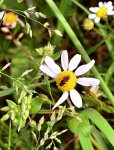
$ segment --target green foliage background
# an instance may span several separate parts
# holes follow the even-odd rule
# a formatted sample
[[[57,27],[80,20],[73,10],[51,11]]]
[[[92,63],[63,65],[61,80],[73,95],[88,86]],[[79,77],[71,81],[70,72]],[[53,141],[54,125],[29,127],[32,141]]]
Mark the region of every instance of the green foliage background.
[[[18,24],[15,29],[10,29],[10,33],[5,33],[0,30],[0,107],[0,115],[1,119],[0,124],[0,150],[35,150],[42,149],[67,150],[71,149],[76,150],[114,150],[114,118],[113,120],[114,112],[114,96],[113,98],[114,90],[113,86],[114,84],[114,45],[113,47],[114,38],[113,29],[114,25],[113,16],[109,17],[108,22],[103,22],[96,24],[94,29],[90,31],[85,31],[83,28],[83,22],[89,13],[89,7],[96,6],[99,1],[68,0],[54,0],[56,1],[48,0],[23,0],[25,1],[4,0],[0,5],[0,10],[12,11],[18,14],[18,17],[25,23],[23,24],[29,23],[30,27],[27,35],[27,27],[22,27]],[[43,63],[45,55],[50,55],[60,65],[60,55],[62,50],[68,49],[70,59],[75,53],[80,53],[83,59],[81,63],[88,62],[93,58],[96,62],[95,67],[92,68],[92,72],[88,72],[87,76],[94,76],[100,80],[100,90],[102,94],[100,97],[97,97],[89,91],[89,88],[83,88],[77,87],[77,88],[81,95],[83,100],[83,108],[79,109],[75,108],[76,112],[74,115],[71,108],[66,102],[53,112],[51,108],[61,95],[61,92],[56,87],[56,85],[53,80],[43,75],[39,68],[39,66]],[[34,6],[36,7],[28,18],[24,11]],[[40,12],[48,17],[41,17],[37,18],[34,14]],[[1,69],[9,62],[12,64],[4,70]],[[44,23],[49,22],[49,27],[44,27]],[[17,39],[22,32],[24,36],[18,40]],[[7,39],[7,35],[14,37],[10,40]],[[22,74],[27,71],[29,72],[23,76]],[[30,36],[30,30],[32,33],[32,39]],[[82,91],[86,91],[86,94],[82,94]],[[1,28],[2,26],[2,19],[1,21]],[[63,36],[60,35],[61,32]]]

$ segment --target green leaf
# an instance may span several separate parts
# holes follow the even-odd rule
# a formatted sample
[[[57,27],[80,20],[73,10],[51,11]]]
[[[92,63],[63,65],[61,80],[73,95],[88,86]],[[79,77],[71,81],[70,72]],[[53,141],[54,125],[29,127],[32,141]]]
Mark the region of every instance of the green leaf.
[[[30,114],[35,114],[40,110],[42,105],[42,100],[38,97],[36,97],[32,99],[31,107],[30,112]]]
[[[61,51],[54,53],[52,56],[53,59],[56,60],[59,58],[60,58],[61,52]]]
[[[89,119],[93,121],[93,122],[103,133],[107,138],[112,145],[114,146],[114,131],[109,124],[100,114],[101,113],[99,113],[95,110],[91,108],[87,108],[89,109],[84,110],[82,113],[86,115]]]
[[[105,77],[105,81],[108,86],[110,80],[111,79],[114,72],[114,62],[112,62],[109,67],[106,73]]]
[[[80,140],[80,144],[81,144],[83,150],[94,150],[93,146],[90,140],[90,137],[87,136],[83,134],[78,134]]]
[[[104,140],[102,136],[96,127],[93,126],[91,132],[92,130],[92,134],[95,139],[97,142],[97,144],[98,142],[102,150],[108,150],[108,149]]]
[[[0,97],[1,97],[12,94],[14,91],[15,93],[15,88],[11,88],[1,91],[0,92]]]
[[[81,147],[82,145],[83,150],[93,150],[93,148],[90,138],[91,127],[89,123],[89,120],[84,116],[86,115],[79,114],[79,118],[73,118],[68,120],[67,123],[68,121],[68,126],[70,130],[74,133],[75,133],[79,136]]]
[[[51,96],[51,90],[50,83],[48,79],[48,77],[45,77],[46,84],[49,92]]]
[[[80,120],[77,118],[73,118],[68,121],[68,126],[70,130],[74,133],[79,134],[83,133],[85,135],[89,135],[91,130],[88,119],[83,116],[79,117],[80,119]]]

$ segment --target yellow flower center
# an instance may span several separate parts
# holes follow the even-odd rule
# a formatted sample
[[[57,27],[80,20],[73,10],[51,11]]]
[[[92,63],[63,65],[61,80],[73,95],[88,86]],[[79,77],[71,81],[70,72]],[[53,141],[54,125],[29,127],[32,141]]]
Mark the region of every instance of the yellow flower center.
[[[12,24],[17,23],[17,15],[12,12],[7,12],[4,17],[3,20],[4,24],[14,25]]]
[[[75,87],[77,83],[77,79],[74,73],[75,72],[68,71],[64,71],[59,74],[58,75],[56,78],[56,84],[59,89],[63,92],[67,91],[65,92],[67,92],[71,90],[71,89],[75,89],[73,88]]]
[[[85,30],[89,30],[88,31],[93,29],[94,28],[94,24],[92,20],[88,18],[86,18],[83,23],[83,26]]]
[[[98,17],[102,19],[106,19],[107,17],[107,11],[108,11],[106,7],[101,7],[97,12],[97,17]]]

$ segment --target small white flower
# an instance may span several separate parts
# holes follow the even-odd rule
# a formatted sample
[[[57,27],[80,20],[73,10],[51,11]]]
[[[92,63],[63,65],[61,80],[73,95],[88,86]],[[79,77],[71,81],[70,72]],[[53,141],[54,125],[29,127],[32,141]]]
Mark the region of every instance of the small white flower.
[[[105,20],[106,19],[108,15],[114,15],[114,11],[113,8],[114,8],[111,1],[108,2],[106,2],[102,3],[104,2],[99,2],[98,5],[100,7],[91,7],[88,9],[92,12],[89,16],[90,19],[94,19],[97,24],[100,20],[101,19]]]
[[[99,86],[92,86],[90,89],[90,91],[93,93],[91,94],[95,94],[93,95],[97,97],[97,98],[102,95],[101,91],[99,90]]]
[[[22,27],[26,26],[24,24],[18,17],[15,13],[11,12],[9,12],[1,11],[0,14],[0,20],[4,19],[3,20],[3,25],[9,28],[15,28],[17,24],[17,21]]]
[[[77,54],[70,60],[70,63],[68,60],[68,54],[66,50],[64,50],[61,55],[61,63],[63,70],[62,72],[61,69],[53,60],[53,59],[48,56],[45,57],[45,61],[46,65],[42,65],[40,66],[40,70],[51,77],[55,79],[57,87],[63,92],[62,96],[60,98],[57,102],[52,109],[54,109],[65,101],[68,97],[69,94],[71,99],[71,100],[75,106],[79,108],[82,107],[82,100],[80,94],[74,89],[77,84],[79,84],[85,86],[95,86],[99,85],[99,81],[100,82],[98,79],[85,77],[79,77],[79,76],[84,74],[90,70],[94,64],[96,62],[93,60],[91,60],[88,64],[82,65],[79,67],[78,66],[81,60],[81,55]],[[75,70],[74,72],[72,71]]]

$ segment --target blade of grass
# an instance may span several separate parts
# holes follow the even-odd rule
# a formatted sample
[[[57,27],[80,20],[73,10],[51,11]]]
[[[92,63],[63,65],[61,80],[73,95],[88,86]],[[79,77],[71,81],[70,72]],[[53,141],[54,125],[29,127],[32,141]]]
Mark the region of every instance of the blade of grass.
[[[80,142],[81,145],[83,150],[93,150],[93,146],[91,142],[90,133],[91,133],[91,129],[90,125],[89,120],[85,115],[84,113],[80,113],[78,116],[79,119],[80,117],[80,120],[79,120],[75,117],[71,117],[67,118],[67,123],[68,127],[72,133],[73,133],[79,136]]]
[[[73,31],[70,26],[67,22],[66,20],[57,7],[53,0],[45,0],[54,13],[55,15],[61,23],[64,28],[64,29],[73,43],[75,47],[76,47],[78,51],[82,56],[85,61],[88,62],[90,61],[90,59],[87,53],[82,45]],[[93,73],[96,77],[97,78],[100,80],[101,86],[107,96],[111,102],[114,107],[114,98],[111,92],[102,78],[96,68],[97,67],[93,67],[92,70]]]
[[[114,62],[112,63],[111,64],[108,69],[106,73],[105,80],[106,84],[108,85],[109,82],[111,78],[113,73],[114,73]]]
[[[91,131],[93,136],[97,142],[98,142],[101,147],[102,150],[108,150],[108,149],[100,133],[95,126],[92,126],[92,131]]]
[[[107,138],[109,141],[113,146],[114,148],[114,131],[108,123],[100,114],[101,113],[99,113],[95,110],[91,108],[87,108],[89,109],[84,110],[82,113],[88,117],[92,122],[93,120],[93,122],[103,133]]]
[[[89,136],[87,136],[83,134],[78,134],[80,140],[80,144],[81,144],[83,150],[94,150],[90,139]]]
[[[12,94],[15,90],[15,88],[10,88],[3,91],[0,91],[0,97],[6,96]]]
[[[90,137],[91,141],[93,144],[97,149],[98,150],[105,150],[101,148],[101,144],[100,146],[99,144],[91,135]]]
[[[80,8],[87,14],[89,15],[90,13],[86,8],[77,1],[76,0],[72,0],[72,2],[78,6]]]
[[[107,37],[102,40],[94,46],[87,50],[87,54],[89,55],[93,53],[95,51],[96,51],[97,48],[104,43],[105,43],[105,40],[110,36],[108,35]]]
[[[64,15],[66,8],[67,10],[68,3],[71,1],[65,0],[61,0],[60,7],[59,8],[62,14]],[[57,25],[57,29],[61,31],[63,34],[64,30],[64,29],[59,20],[58,19]],[[54,36],[53,43],[58,45],[61,39],[59,36]]]

